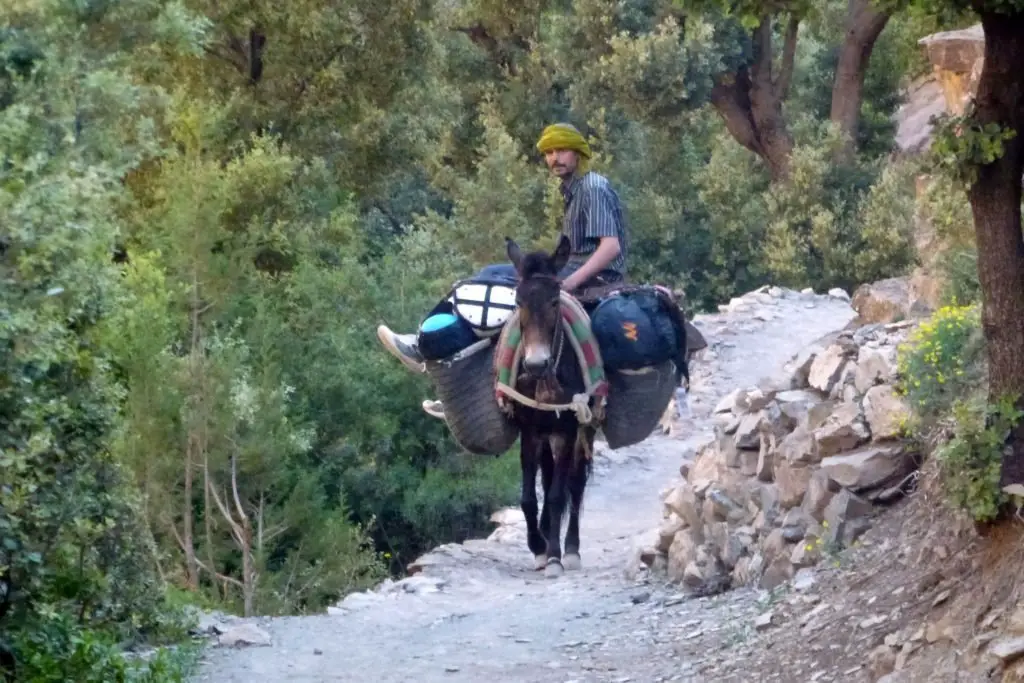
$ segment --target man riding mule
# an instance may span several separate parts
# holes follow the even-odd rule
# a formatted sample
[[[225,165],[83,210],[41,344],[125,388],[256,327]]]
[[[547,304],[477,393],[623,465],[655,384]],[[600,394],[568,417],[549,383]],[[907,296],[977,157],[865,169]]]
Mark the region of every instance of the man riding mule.
[[[568,238],[570,249],[567,261],[560,266],[558,274],[562,289],[567,292],[624,282],[627,271],[628,237],[619,198],[605,177],[589,169],[591,150],[585,138],[574,126],[562,122],[546,127],[536,145],[551,172],[560,178],[565,210],[562,234]],[[377,330],[378,337],[385,347],[405,365],[416,372],[424,372],[424,359],[419,349],[416,334],[398,334],[381,324]],[[511,264],[496,264],[484,267],[475,277],[503,278],[514,284],[517,274]],[[433,416],[444,417],[438,402],[424,401],[424,409]]]
[[[522,478],[521,506],[527,523],[527,544],[540,568],[550,577],[580,566],[579,516],[592,462],[594,439],[599,428],[609,448],[628,446],[649,436],[687,372],[690,352],[706,345],[698,332],[687,323],[673,295],[664,287],[626,284],[628,241],[619,200],[606,178],[587,169],[591,150],[581,134],[566,123],[547,127],[537,145],[551,171],[560,178],[565,207],[562,233],[554,253],[535,251],[525,255],[514,241],[506,237],[506,250],[510,263],[487,266],[474,276],[456,283],[449,294],[423,320],[416,335],[397,335],[382,324],[377,336],[408,367],[428,374],[442,401],[424,401],[424,410],[445,420],[453,438],[469,453],[501,455],[520,439]],[[542,474],[543,506],[539,511],[535,489],[537,469]],[[569,516],[563,557],[560,533],[566,510]]]

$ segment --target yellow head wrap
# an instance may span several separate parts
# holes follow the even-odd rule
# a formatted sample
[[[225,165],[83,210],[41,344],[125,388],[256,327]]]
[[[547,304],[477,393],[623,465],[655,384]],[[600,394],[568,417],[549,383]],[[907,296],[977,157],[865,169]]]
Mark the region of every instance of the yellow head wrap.
[[[542,153],[558,149],[566,149],[575,151],[585,159],[589,159],[591,155],[591,150],[586,140],[577,128],[567,123],[557,123],[548,126],[544,129],[537,145],[537,149]]]

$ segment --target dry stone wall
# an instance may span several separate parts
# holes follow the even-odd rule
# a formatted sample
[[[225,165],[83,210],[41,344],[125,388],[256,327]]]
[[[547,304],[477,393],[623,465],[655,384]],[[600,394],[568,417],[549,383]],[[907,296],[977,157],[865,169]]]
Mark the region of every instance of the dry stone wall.
[[[918,459],[901,438],[901,427],[908,410],[894,389],[897,347],[914,323],[908,321],[867,325],[833,334],[795,355],[778,377],[762,380],[761,385],[734,390],[714,408],[715,436],[680,467],[683,480],[663,492],[663,517],[655,544],[641,551],[641,562],[697,595],[713,594],[732,587],[752,585],[769,590],[797,576],[800,569],[819,563],[833,551],[851,545],[866,530],[877,507],[898,500],[913,484]]]

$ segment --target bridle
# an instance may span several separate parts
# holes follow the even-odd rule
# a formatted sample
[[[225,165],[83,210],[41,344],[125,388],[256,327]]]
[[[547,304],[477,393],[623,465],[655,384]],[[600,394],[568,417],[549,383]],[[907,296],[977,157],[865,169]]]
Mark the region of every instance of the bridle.
[[[556,372],[562,357],[567,338],[580,364],[580,369],[586,385],[585,391],[573,395],[570,402],[557,404],[550,403],[526,396],[515,388],[518,367],[521,363],[518,352],[513,352],[515,366],[506,381],[497,380],[495,389],[503,408],[510,411],[511,407],[503,401],[503,397],[533,409],[553,412],[557,415],[563,411],[573,411],[581,427],[596,424],[603,420],[604,410],[604,399],[607,389],[603,378],[597,382],[592,379],[583,351],[570,326],[573,322],[565,316],[566,299],[573,298],[559,287],[559,308],[556,327],[550,343],[557,346],[554,361],[538,379],[546,379]],[[522,308],[517,295],[517,310],[506,324],[500,338],[503,345],[511,329],[522,328],[518,320]],[[530,277],[557,280],[555,276],[544,274],[535,274]],[[596,396],[601,397],[596,405],[591,406],[591,400]],[[598,349],[594,349],[592,353],[597,354],[597,363],[601,363]],[[520,278],[517,283],[521,286],[524,281]],[[578,314],[586,315],[582,308]]]
[[[554,360],[545,371],[538,379],[554,377],[561,360],[565,344],[566,333],[562,321],[561,302],[559,298],[559,309],[555,319],[553,336],[550,343],[555,352]],[[555,276],[544,274],[531,275],[531,279],[548,279],[557,283],[559,279]]]

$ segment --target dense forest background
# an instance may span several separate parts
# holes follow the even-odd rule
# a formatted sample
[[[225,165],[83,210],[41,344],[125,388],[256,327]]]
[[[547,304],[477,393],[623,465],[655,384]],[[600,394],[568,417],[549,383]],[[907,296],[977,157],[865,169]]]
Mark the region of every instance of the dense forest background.
[[[8,651],[45,654],[176,635],[173,608],[191,602],[255,615],[312,612],[401,568],[429,546],[483,532],[491,510],[518,497],[517,459],[467,459],[419,405],[430,389],[381,350],[373,333],[378,322],[409,331],[455,279],[486,262],[503,261],[503,235],[538,247],[554,243],[561,199],[533,146],[544,124],[570,120],[592,137],[596,169],[609,177],[625,203],[632,242],[631,278],[683,289],[694,312],[766,283],[825,290],[905,273],[914,263],[915,178],[920,162],[895,154],[893,119],[905,84],[928,69],[916,39],[971,20],[838,0],[815,3],[721,3],[710,0],[527,0],[523,2],[402,0],[247,0],[15,0],[0,7],[0,622]],[[951,224],[965,216],[966,197],[937,199]]]

